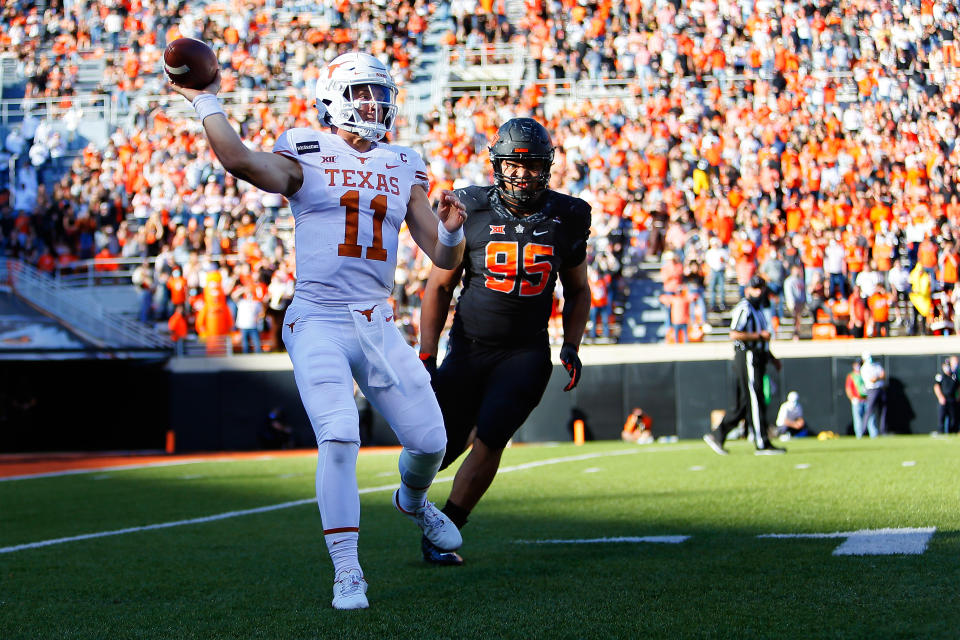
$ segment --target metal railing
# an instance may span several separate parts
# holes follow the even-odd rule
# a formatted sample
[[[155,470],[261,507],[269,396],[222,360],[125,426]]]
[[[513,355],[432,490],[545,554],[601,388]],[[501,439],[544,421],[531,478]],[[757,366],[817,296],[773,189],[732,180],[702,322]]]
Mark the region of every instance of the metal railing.
[[[161,350],[171,350],[173,346],[169,338],[159,334],[150,327],[108,312],[90,296],[79,290],[66,286],[42,272],[18,260],[0,258],[0,275],[16,294],[38,309],[52,316],[97,346],[105,348],[145,348]]]
[[[68,97],[63,96],[59,97],[7,99],[0,100],[0,125],[5,125],[22,120],[27,112],[40,119],[56,120],[64,117],[67,112],[76,107],[81,110],[84,118],[101,118],[109,122],[115,122],[118,116],[117,109],[110,95],[100,94],[82,94]]]
[[[470,92],[479,92],[481,96],[493,94],[497,88],[507,87],[514,90],[523,84],[526,56],[524,48],[516,43],[483,44],[478,47],[454,46],[444,45],[432,83],[431,94],[431,101],[434,106],[440,105],[445,98],[460,97]],[[475,77],[467,80],[451,80],[456,71],[462,74],[470,70]]]

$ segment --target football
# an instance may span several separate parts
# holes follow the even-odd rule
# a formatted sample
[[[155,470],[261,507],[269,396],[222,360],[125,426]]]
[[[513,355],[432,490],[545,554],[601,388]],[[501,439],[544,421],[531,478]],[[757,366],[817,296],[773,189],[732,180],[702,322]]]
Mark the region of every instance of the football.
[[[215,78],[218,67],[218,61],[213,49],[203,42],[192,38],[180,38],[173,41],[166,47],[163,57],[165,72],[172,83],[181,87],[196,89],[202,89],[209,85]]]

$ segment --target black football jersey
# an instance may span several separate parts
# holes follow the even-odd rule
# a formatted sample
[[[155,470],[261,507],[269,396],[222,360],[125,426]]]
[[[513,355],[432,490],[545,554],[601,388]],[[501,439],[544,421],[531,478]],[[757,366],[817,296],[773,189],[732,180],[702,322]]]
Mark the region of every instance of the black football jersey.
[[[516,217],[502,204],[494,187],[472,186],[455,191],[468,213],[464,226],[466,245],[463,261],[463,288],[457,303],[452,332],[484,343],[496,345],[514,345],[532,342],[545,334],[552,306],[552,299],[559,271],[579,265],[585,258],[590,226],[590,207],[584,200],[547,190],[540,210],[524,218]]]

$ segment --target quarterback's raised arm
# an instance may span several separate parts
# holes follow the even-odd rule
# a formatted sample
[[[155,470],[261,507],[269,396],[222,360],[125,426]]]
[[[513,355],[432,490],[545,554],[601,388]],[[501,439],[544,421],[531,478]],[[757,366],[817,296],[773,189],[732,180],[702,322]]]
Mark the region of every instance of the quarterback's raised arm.
[[[463,255],[465,243],[463,238],[462,225],[466,218],[465,208],[452,191],[442,191],[439,199],[437,214],[434,214],[425,190],[421,185],[417,184],[411,187],[410,197],[406,217],[406,221],[414,240],[427,254],[435,265],[444,269],[452,269],[460,263]]]
[[[202,90],[190,89],[169,83],[169,87],[190,101],[202,123],[211,147],[224,168],[237,178],[247,181],[263,191],[291,196],[299,190],[303,181],[303,171],[298,161],[277,153],[252,151],[247,147],[228,121],[225,113],[216,96],[220,86],[220,74],[218,70],[214,81]]]

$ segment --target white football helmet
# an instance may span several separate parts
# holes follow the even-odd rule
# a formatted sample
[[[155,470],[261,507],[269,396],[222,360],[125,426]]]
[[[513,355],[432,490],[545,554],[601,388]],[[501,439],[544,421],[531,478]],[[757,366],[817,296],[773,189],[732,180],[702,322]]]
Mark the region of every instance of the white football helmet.
[[[329,63],[318,78],[316,90],[316,103],[320,119],[325,125],[344,129],[357,134],[368,141],[379,141],[394,127],[397,109],[396,99],[398,90],[386,66],[372,55],[359,52],[350,52],[339,56]],[[360,111],[375,106],[376,117],[371,120],[365,120]],[[356,97],[361,87],[367,87],[370,95]]]

